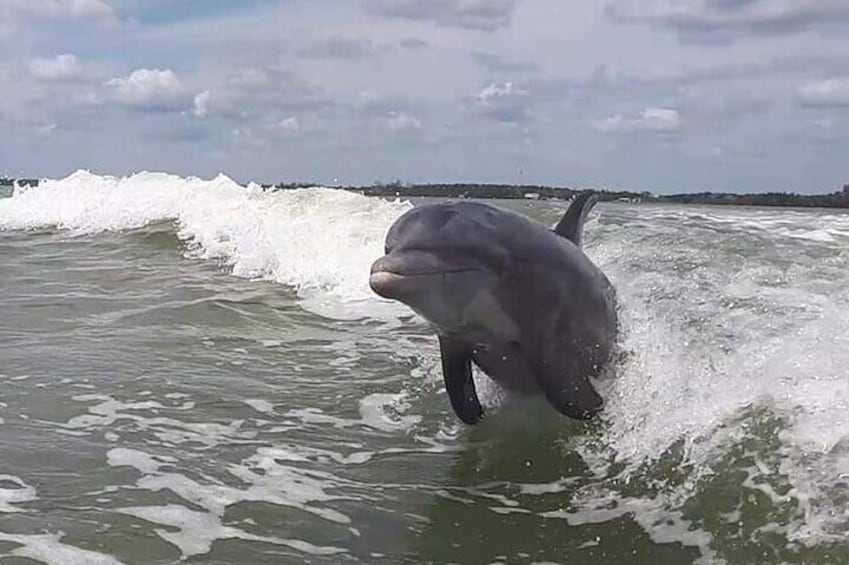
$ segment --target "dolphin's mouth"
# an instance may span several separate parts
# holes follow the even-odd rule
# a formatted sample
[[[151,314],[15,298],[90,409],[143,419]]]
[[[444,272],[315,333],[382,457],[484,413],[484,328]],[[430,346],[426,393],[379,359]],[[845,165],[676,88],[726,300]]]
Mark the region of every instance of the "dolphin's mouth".
[[[373,291],[384,298],[397,299],[413,294],[433,289],[435,284],[439,284],[447,277],[453,274],[465,273],[480,270],[474,267],[438,268],[432,266],[420,269],[409,270],[384,257],[379,259],[372,265],[369,284]]]

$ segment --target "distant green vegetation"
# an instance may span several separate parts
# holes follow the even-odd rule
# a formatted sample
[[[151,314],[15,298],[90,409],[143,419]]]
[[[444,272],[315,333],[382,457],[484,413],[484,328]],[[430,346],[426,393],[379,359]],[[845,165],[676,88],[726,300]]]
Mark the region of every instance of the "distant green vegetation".
[[[656,195],[646,192],[586,189],[532,185],[454,183],[448,184],[406,184],[399,181],[388,183],[377,182],[366,186],[341,186],[336,188],[360,193],[371,196],[394,197],[437,197],[491,199],[552,199],[567,200],[583,190],[596,190],[601,201],[620,201],[650,203],[666,203],[767,206],[849,208],[849,184],[845,185],[842,191],[827,194],[807,195],[774,192],[750,194],[738,194],[719,192],[708,192]],[[262,186],[284,190],[316,186],[321,183],[296,182]],[[19,184],[38,185],[37,179],[18,179]],[[0,178],[0,186],[10,186],[14,184],[14,179]]]
[[[8,187],[13,186],[16,182],[21,185],[26,185],[35,186],[39,183],[37,179],[18,179],[4,178],[0,178],[0,186],[4,186]]]
[[[471,184],[466,183],[444,184],[404,184],[397,181],[389,184],[376,183],[370,186],[358,187],[339,187],[374,196],[481,198],[520,199],[554,199],[567,200],[583,190],[596,190],[601,201],[621,201],[647,203],[672,203],[763,206],[849,208],[849,184],[841,191],[828,194],[806,195],[773,192],[754,194],[741,194],[704,192],[688,194],[656,195],[646,192],[636,192],[623,190],[591,189],[578,189],[533,185]],[[281,188],[292,188],[294,185],[275,185]],[[311,186],[309,183],[298,186]]]
[[[826,208],[849,208],[849,188],[845,190],[828,194],[808,195],[802,195],[791,193],[779,193],[775,192],[754,194],[736,194],[704,192],[700,193],[653,196],[650,201],[661,202],[730,205],[759,206],[821,207]]]

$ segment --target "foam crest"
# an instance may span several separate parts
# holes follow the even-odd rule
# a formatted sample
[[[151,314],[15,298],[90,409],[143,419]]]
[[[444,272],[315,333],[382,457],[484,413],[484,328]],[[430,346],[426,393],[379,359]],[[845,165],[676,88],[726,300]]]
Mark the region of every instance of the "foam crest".
[[[849,216],[816,212],[723,210],[649,208],[631,211],[637,218],[624,226],[602,223],[600,240],[591,241],[589,251],[616,284],[621,304],[623,359],[616,368],[617,378],[604,383],[606,400],[604,446],[606,457],[626,463],[621,480],[646,472],[645,465],[681,448],[681,464],[689,469],[686,485],[675,490],[682,501],[693,495],[700,480],[717,472],[734,446],[746,441],[768,442],[768,438],[750,436],[761,412],[780,420],[781,467],[755,469],[759,479],[746,481],[742,486],[765,495],[775,505],[787,504],[787,494],[778,495],[775,486],[789,480],[789,494],[804,514],[804,520],[782,528],[790,540],[806,543],[844,539],[849,527],[849,516],[841,506],[849,493],[844,481],[849,475],[849,390],[845,369],[849,361],[849,286],[846,281],[847,256],[845,246]],[[671,500],[664,505],[671,512],[680,504]]]
[[[785,239],[832,245],[840,244],[845,245],[849,240],[849,214],[841,213],[825,213],[820,210],[760,209],[729,207],[722,209],[710,208],[699,206],[670,208],[665,206],[648,208],[641,214],[645,221],[674,219],[680,225],[701,224],[724,230],[737,230],[748,233],[757,233],[770,238]]]
[[[86,171],[78,171],[64,179],[44,181],[35,187],[18,187],[10,198],[0,200],[0,230],[61,229],[76,234],[131,230],[156,222],[172,220],[177,223],[179,237],[186,242],[192,255],[225,263],[235,276],[268,279],[290,286],[320,312],[341,317],[364,315],[364,308],[345,308],[346,304],[365,302],[371,307],[394,313],[403,311],[390,302],[377,299],[368,287],[367,275],[371,262],[381,255],[385,232],[394,219],[412,206],[408,202],[390,202],[345,191],[318,187],[292,190],[266,190],[254,183],[244,188],[222,174],[211,180],[145,172],[122,178],[96,175]]]
[[[680,437],[695,441],[732,417],[742,408],[772,399],[789,412],[802,408],[801,414],[819,415],[826,406],[834,405],[833,417],[843,408],[840,366],[849,362],[844,336],[849,322],[849,287],[827,270],[846,266],[845,258],[831,252],[830,261],[823,261],[823,251],[797,252],[795,258],[805,267],[783,266],[765,251],[754,253],[740,265],[728,264],[736,235],[733,230],[706,234],[703,230],[722,224],[750,231],[755,225],[764,230],[780,225],[793,232],[814,221],[834,234],[838,225],[849,225],[848,216],[814,216],[808,213],[755,211],[745,218],[736,211],[706,214],[698,209],[648,209],[639,214],[646,223],[632,222],[625,231],[609,231],[589,250],[617,285],[621,306],[623,360],[617,368],[617,379],[607,384],[611,437],[621,457],[652,456]],[[782,231],[768,234],[773,241],[780,241],[787,234]],[[687,230],[681,228],[682,219],[692,221]],[[826,434],[824,443],[833,444],[835,439]]]

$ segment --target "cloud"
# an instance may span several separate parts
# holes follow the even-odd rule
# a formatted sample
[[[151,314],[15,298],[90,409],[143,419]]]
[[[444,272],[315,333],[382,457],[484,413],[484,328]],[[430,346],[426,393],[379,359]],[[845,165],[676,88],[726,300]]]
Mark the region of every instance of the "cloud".
[[[437,25],[485,31],[491,31],[508,27],[518,0],[367,0],[365,6],[368,13],[385,17],[431,22]]]
[[[4,0],[0,5],[0,29],[7,28],[16,28],[19,24],[28,20],[51,19],[75,19],[108,22],[116,21],[118,17],[116,10],[109,4],[103,0]]]
[[[844,0],[796,0],[792,1],[764,0],[612,0],[607,4],[606,13],[613,21],[649,24],[674,30],[683,36],[691,39],[715,37],[721,40],[729,40],[742,34],[783,35],[800,32],[819,26],[827,27],[840,23],[849,23],[849,3]]]
[[[30,61],[29,66],[30,75],[40,80],[51,81],[68,81],[77,79],[81,77],[83,73],[83,68],[76,56],[72,54],[62,54],[50,59],[41,58],[37,58]]]
[[[803,106],[812,107],[849,107],[849,77],[836,77],[821,81],[810,82],[799,87],[796,94],[798,102]]]
[[[312,94],[318,91],[317,87],[302,78],[292,70],[275,65],[248,67],[236,70],[228,74],[220,90],[224,91],[244,93],[250,91],[257,96],[267,94],[279,99]]]
[[[501,83],[493,82],[481,90],[472,101],[472,106],[477,113],[502,122],[511,123],[526,122],[530,117],[529,110],[530,94],[527,90],[517,87],[511,82],[505,82]]]
[[[207,116],[209,109],[210,92],[206,90],[194,96],[192,113],[197,117],[203,118]]]
[[[410,50],[422,49],[431,45],[426,41],[419,38],[412,37],[408,38],[404,38],[400,40],[399,44],[402,48]]]
[[[270,114],[298,107],[311,107],[324,104],[320,90],[290,70],[271,65],[271,66],[242,68],[231,72],[223,79],[211,85],[203,97],[202,104],[206,115],[214,115],[233,119],[244,120],[252,117],[267,118]]]
[[[394,96],[378,93],[374,91],[368,90],[359,93],[353,103],[354,109],[367,115],[376,116],[382,116],[397,112],[402,112],[410,106],[410,101],[404,96]]]
[[[536,64],[528,62],[508,60],[498,55],[484,52],[475,52],[471,55],[477,63],[483,68],[491,72],[512,74],[537,72],[539,68]]]
[[[388,129],[393,132],[408,132],[417,131],[422,128],[422,124],[419,119],[403,112],[392,112],[386,121],[386,124]]]
[[[242,3],[117,0],[75,3],[70,0],[0,0],[0,28],[14,18],[13,37],[0,33],[0,123],[8,133],[6,145],[0,142],[0,167],[53,176],[81,166],[121,174],[147,167],[204,175],[222,170],[244,179],[277,180],[284,159],[287,177],[323,180],[337,176],[352,184],[382,178],[519,182],[554,182],[661,187],[666,183],[684,182],[680,189],[831,189],[842,177],[849,130],[849,107],[840,110],[840,88],[826,80],[849,76],[844,38],[837,34],[848,18],[838,16],[849,0],[602,0],[598,2],[489,2],[474,0],[362,0],[329,8],[324,2],[300,2],[298,10],[281,10],[280,0],[261,0]],[[714,39],[745,39],[726,49],[705,48],[676,40],[676,35]],[[768,19],[806,21],[806,33],[792,34],[789,28],[763,26]],[[744,147],[760,150],[759,160],[741,155]],[[722,147],[723,167],[717,167],[713,147]],[[812,142],[827,135],[835,141],[829,146]],[[230,136],[235,128],[252,146]],[[112,19],[127,21],[126,25],[101,25]],[[133,138],[133,152],[121,141]],[[820,16],[828,8],[835,18]]]
[[[513,82],[507,82],[505,83],[492,83],[481,90],[477,95],[478,101],[487,102],[502,99],[519,95],[526,95],[527,92],[519,88],[514,87]]]
[[[116,18],[117,14],[113,7],[103,0],[71,0],[70,5],[71,14],[76,17],[98,19],[111,19]]]
[[[750,117],[762,117],[773,109],[773,104],[769,99],[747,96],[736,96],[722,99],[716,102],[703,104],[701,110],[707,120],[712,124],[723,127],[727,124],[734,123],[738,124],[743,120]],[[688,122],[692,121],[688,112]]]
[[[335,37],[321,40],[313,43],[302,49],[297,52],[300,56],[308,58],[347,59],[365,58],[376,55],[380,52],[370,39],[364,38],[357,38]]]
[[[297,116],[291,116],[281,120],[275,124],[275,129],[279,132],[283,134],[293,134],[299,132],[301,128],[299,121]]]
[[[597,130],[610,133],[633,132],[673,133],[681,130],[683,126],[683,121],[680,114],[677,110],[664,108],[646,108],[641,115],[635,118],[626,118],[619,114],[594,122],[593,125]]]
[[[190,98],[187,90],[175,73],[171,70],[149,69],[143,69],[134,70],[128,77],[115,78],[107,82],[106,86],[114,89],[115,100],[119,103],[126,106],[146,110],[169,111],[182,109],[186,107]]]

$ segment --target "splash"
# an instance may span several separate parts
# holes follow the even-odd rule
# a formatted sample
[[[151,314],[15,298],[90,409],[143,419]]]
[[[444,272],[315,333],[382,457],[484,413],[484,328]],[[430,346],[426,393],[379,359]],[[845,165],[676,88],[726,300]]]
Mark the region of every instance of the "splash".
[[[811,212],[648,207],[626,210],[627,218],[603,219],[587,250],[616,283],[622,306],[624,360],[617,369],[617,379],[606,384],[605,435],[601,442],[624,468],[614,483],[653,482],[646,477],[666,474],[676,507],[695,497],[709,497],[716,478],[745,468],[749,478],[741,486],[762,497],[781,516],[780,527],[792,542],[806,545],[842,540],[849,529],[849,516],[840,505],[847,495],[845,477],[849,475],[849,390],[845,368],[849,362],[849,285],[846,278],[849,216]],[[663,458],[674,454],[674,471],[663,471]],[[746,511],[745,502],[736,503],[730,513]],[[675,483],[678,471],[685,474],[680,485]],[[780,514],[789,500],[793,509]]]

